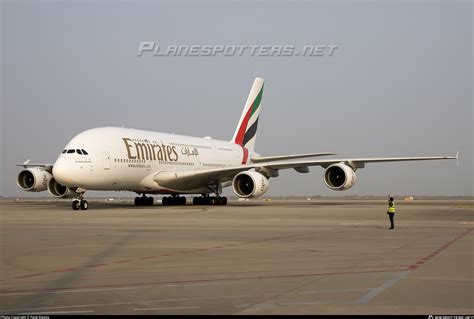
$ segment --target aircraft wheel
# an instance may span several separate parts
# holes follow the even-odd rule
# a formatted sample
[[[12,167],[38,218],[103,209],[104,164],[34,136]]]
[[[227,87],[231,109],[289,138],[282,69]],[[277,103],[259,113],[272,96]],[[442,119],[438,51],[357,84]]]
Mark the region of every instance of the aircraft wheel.
[[[79,210],[80,208],[80,204],[79,200],[73,200],[72,203],[72,209],[75,210]]]
[[[80,206],[81,210],[87,210],[88,208],[88,202],[86,200],[82,200],[80,203]]]
[[[182,196],[184,197],[180,197],[180,204],[182,205],[186,205],[186,197]]]
[[[153,197],[149,197],[148,196],[147,201],[148,206],[152,206],[154,205],[154,201]]]
[[[225,197],[221,197],[220,204],[221,205],[227,205],[227,198]]]
[[[169,201],[168,197],[164,197],[163,196],[162,201],[163,206],[165,206],[169,205]]]
[[[135,197],[135,202],[134,200],[135,206],[140,206],[141,202],[139,197]]]

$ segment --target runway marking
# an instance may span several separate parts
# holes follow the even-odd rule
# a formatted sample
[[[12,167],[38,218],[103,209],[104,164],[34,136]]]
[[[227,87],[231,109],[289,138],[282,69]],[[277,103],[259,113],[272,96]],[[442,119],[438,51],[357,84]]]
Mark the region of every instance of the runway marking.
[[[235,283],[234,282],[212,283],[202,283],[198,284],[182,285],[166,285],[163,287],[188,287],[205,286],[224,285],[244,284],[246,284],[249,282],[245,281],[241,281],[243,282],[239,282]]]
[[[166,299],[144,300],[122,302],[91,304],[70,305],[64,306],[40,307],[34,308],[12,309],[6,309],[0,310],[0,312],[8,312],[37,310],[58,309],[76,308],[85,307],[95,307],[108,306],[127,305],[140,303],[159,303],[164,302],[187,301],[191,300],[214,299],[225,299],[238,298],[249,297],[243,295],[241,296],[222,296],[199,298],[182,298]]]
[[[458,236],[453,239],[439,248],[439,249],[425,257],[420,258],[416,263],[411,265],[407,267],[406,271],[399,272],[393,279],[387,281],[379,287],[372,290],[367,294],[358,299],[355,303],[365,304],[388,288],[397,283],[402,279],[407,276],[410,272],[416,269],[447,248],[455,242],[464,237],[470,234],[474,229],[471,228],[465,231]]]
[[[451,245],[455,242],[464,237],[470,234],[474,229],[470,228],[465,231],[459,235],[436,250],[432,252],[424,257],[420,258],[417,262],[413,264],[408,266],[408,270],[414,270],[430,260],[437,255],[448,248]]]
[[[197,252],[204,250],[218,249],[233,246],[244,245],[257,243],[274,240],[278,240],[288,238],[296,238],[309,235],[307,234],[313,234],[314,232],[308,233],[291,235],[287,236],[275,237],[254,241],[244,242],[218,246],[213,247],[182,251],[173,253],[167,253],[159,255],[161,256],[176,256],[181,254],[185,254]],[[105,266],[109,264],[96,264],[98,265],[93,265],[76,268],[61,269],[50,271],[50,273],[64,272],[69,271],[79,271],[85,268],[92,268],[96,267]],[[122,264],[136,261],[140,260],[145,259],[144,257],[140,257],[142,258],[113,261],[112,264]],[[13,278],[20,279],[43,275],[45,274],[30,274]],[[147,259],[151,259],[151,257],[145,257]],[[155,256],[152,257],[155,258]]]
[[[314,305],[319,305],[328,304],[331,302],[327,301],[317,301],[315,302],[291,302],[277,303],[280,305]]]
[[[20,313],[23,315],[40,315],[57,314],[61,314],[86,313],[93,313],[96,311],[92,310],[85,310],[81,311],[66,311],[48,312],[43,312],[25,313]]]
[[[320,293],[335,292],[339,292],[356,291],[364,291],[373,289],[375,288],[363,288],[359,289],[347,289],[331,290],[327,290],[311,291],[307,291],[297,292],[297,294],[307,294]]]
[[[84,268],[91,268],[103,266],[108,265],[109,264],[95,264],[97,265],[92,265],[84,266]]]
[[[164,310],[174,310],[191,309],[198,309],[201,307],[197,306],[192,306],[190,307],[173,307],[155,308],[136,308],[132,310],[137,311],[147,311]]]
[[[272,279],[285,278],[304,277],[321,276],[346,275],[372,273],[395,272],[403,271],[407,268],[402,269],[375,270],[359,271],[333,272],[310,273],[281,275],[271,275],[265,276],[265,275],[234,278],[204,279],[196,280],[189,280],[169,282],[152,282],[130,283],[133,286],[147,286],[156,285],[173,284],[197,282],[207,282],[228,280],[228,281],[260,279]],[[96,285],[88,286],[66,287],[61,287],[40,289],[18,290],[8,290],[0,291],[0,296],[10,295],[14,293],[34,293],[41,294],[50,291],[59,292],[60,291],[76,289],[103,288],[128,287],[128,284],[113,284],[111,285]]]
[[[50,294],[73,293],[91,292],[102,291],[106,291],[129,290],[138,289],[141,287],[119,287],[115,288],[109,288],[87,289],[73,289],[69,290],[49,291],[43,293]],[[209,286],[225,285],[248,284],[247,280],[242,282],[238,282],[218,283],[204,283],[200,284],[180,285],[179,284],[173,285],[164,285],[163,287],[167,288],[174,287],[186,287]],[[38,292],[26,292],[24,293],[14,293],[0,294],[0,296],[11,296],[28,295],[32,295],[40,293]]]
[[[20,276],[15,277],[13,278],[19,279],[24,278],[28,278],[33,277],[46,275],[43,273],[35,273],[37,274],[32,274]]]
[[[113,262],[119,264],[131,262],[134,260],[127,259],[129,260],[123,260],[115,261]]]
[[[89,289],[73,289],[69,290],[51,291],[46,291],[42,293],[51,294],[72,293],[92,292],[101,291],[106,291],[123,290],[138,289],[138,287],[118,287],[116,288],[109,288]],[[14,293],[0,294],[0,296],[10,296],[27,295],[31,295],[38,294],[38,292],[35,292],[31,291],[33,292],[18,293]]]
[[[399,282],[402,279],[410,273],[409,271],[403,271],[398,273],[395,277],[387,281],[383,284],[380,286],[376,288],[371,290],[370,292],[358,299],[358,300],[354,302],[360,304],[365,304],[381,293],[388,288]]]
[[[78,268],[64,268],[66,269],[61,269],[50,271],[53,272],[60,272],[75,271],[80,269]]]

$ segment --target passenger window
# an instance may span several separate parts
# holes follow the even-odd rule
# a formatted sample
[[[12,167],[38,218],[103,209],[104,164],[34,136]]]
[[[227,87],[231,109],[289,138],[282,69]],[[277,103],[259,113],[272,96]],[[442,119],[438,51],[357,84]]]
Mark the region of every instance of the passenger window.
[[[76,152],[81,155],[82,155],[82,151],[80,149],[76,149]]]
[[[83,149],[82,148],[82,152],[84,155],[88,155],[88,153]]]
[[[67,150],[67,152],[68,154],[75,153],[75,150],[73,149],[69,149],[71,150]]]
[[[66,153],[68,151],[66,149],[62,151],[62,154]]]

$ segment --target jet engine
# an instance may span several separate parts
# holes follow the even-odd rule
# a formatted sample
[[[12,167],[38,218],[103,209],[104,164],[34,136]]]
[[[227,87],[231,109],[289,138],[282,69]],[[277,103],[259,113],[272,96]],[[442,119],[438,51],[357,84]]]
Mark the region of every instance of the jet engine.
[[[337,163],[339,164],[334,164],[329,166],[326,170],[324,178],[326,184],[330,189],[343,191],[348,189],[352,187],[355,183],[356,179],[356,175],[353,169],[349,166],[342,163]]]
[[[47,187],[48,187],[48,191],[53,197],[58,198],[72,198],[78,196],[78,193],[77,193],[73,190],[59,183],[52,177],[49,181]]]
[[[18,174],[17,179],[17,184],[21,189],[25,191],[36,192],[40,192],[46,190],[48,186],[48,182],[52,179],[52,175],[47,171],[41,168],[35,167],[33,168],[28,168],[23,170]]]
[[[264,194],[268,190],[269,182],[267,178],[263,175],[255,171],[246,171],[238,173],[233,179],[232,184],[234,193],[239,197],[244,198],[248,198],[257,197]]]

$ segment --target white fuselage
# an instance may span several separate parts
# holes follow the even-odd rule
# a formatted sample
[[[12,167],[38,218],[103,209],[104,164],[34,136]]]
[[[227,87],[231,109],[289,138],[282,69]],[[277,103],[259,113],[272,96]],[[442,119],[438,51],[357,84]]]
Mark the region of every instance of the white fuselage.
[[[65,150],[75,150],[60,154],[53,167],[53,176],[60,183],[69,187],[78,187],[89,190],[125,190],[150,193],[174,193],[174,191],[160,186],[153,178],[160,171],[172,171],[200,169],[221,168],[249,163],[250,154],[246,154],[241,146],[227,141],[209,139],[123,128],[106,127],[87,130],[77,135],[65,146]],[[197,189],[186,193],[201,193],[209,190]],[[85,150],[87,154],[79,154],[76,150]]]

